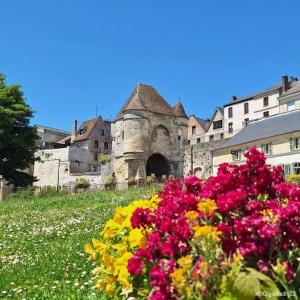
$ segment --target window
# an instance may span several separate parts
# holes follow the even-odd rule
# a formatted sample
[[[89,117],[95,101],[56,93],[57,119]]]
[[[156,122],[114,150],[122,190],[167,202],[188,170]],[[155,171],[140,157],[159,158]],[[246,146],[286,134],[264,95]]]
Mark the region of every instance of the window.
[[[201,141],[201,139],[199,138],[197,138],[197,143],[198,145]]]
[[[192,126],[192,135],[195,135],[196,133],[196,126]]]
[[[291,174],[291,168],[290,164],[285,164],[284,166],[283,164],[284,175],[287,176]]]
[[[99,145],[98,141],[96,139],[94,142],[94,148],[98,149]]]
[[[94,160],[97,161],[98,161],[98,153],[96,152],[94,152]]]
[[[231,118],[233,117],[233,109],[234,108],[230,107],[228,109],[228,117]]]
[[[214,135],[210,135],[209,137],[209,141],[213,141],[214,139]]]
[[[223,127],[223,121],[221,120],[217,120],[219,121],[214,121],[213,124],[213,129],[219,129]]]
[[[224,137],[224,133],[220,133],[220,139],[223,139]]]
[[[269,111],[265,111],[263,114],[263,116],[264,118],[269,117]]]
[[[101,129],[101,135],[104,136],[104,129]]]
[[[124,140],[124,131],[122,131],[122,140]]]
[[[232,157],[232,158],[234,161],[239,160],[243,159],[242,158],[243,152],[245,152],[241,149],[237,149],[239,150],[233,150],[231,151]]]
[[[290,101],[292,102],[288,102],[287,105],[287,111],[291,111],[295,110],[295,101]]]
[[[248,114],[249,112],[249,103],[244,103],[244,114]]]
[[[268,143],[266,144],[262,144],[261,147],[262,152],[263,152],[267,155],[272,155],[272,143]]]
[[[192,144],[191,143],[190,139],[189,141],[188,139],[188,145]]]
[[[233,131],[233,123],[231,122],[229,123],[228,124],[228,129],[229,133],[232,133]]]
[[[44,147],[42,148],[46,149],[50,149],[50,143],[48,142],[44,142]]]
[[[104,149],[107,150],[108,148],[108,142],[105,142],[104,145]]]
[[[293,164],[293,174],[295,174],[299,175],[300,173],[300,163],[298,162],[294,163]]]
[[[243,127],[246,127],[248,125],[249,119],[250,118],[245,118],[243,122]]]
[[[263,98],[263,106],[265,107],[269,105],[269,100],[268,96],[267,96]]]
[[[178,135],[178,136],[177,140],[180,141],[181,141],[181,135]]]
[[[290,148],[291,152],[293,150],[299,150],[300,148],[300,138],[294,138],[290,139]]]
[[[86,132],[86,128],[81,129],[79,131],[79,135],[81,135],[85,133]]]

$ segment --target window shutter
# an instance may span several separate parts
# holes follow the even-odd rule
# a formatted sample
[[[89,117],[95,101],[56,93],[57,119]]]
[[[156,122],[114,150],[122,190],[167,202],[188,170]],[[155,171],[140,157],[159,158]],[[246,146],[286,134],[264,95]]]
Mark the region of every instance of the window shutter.
[[[285,164],[284,167],[284,175],[287,176],[290,174],[290,165],[289,164]]]
[[[290,151],[294,150],[293,149],[293,139],[291,138],[289,139],[290,145]]]
[[[261,146],[261,151],[265,153],[265,145],[263,143]]]
[[[273,154],[272,143],[270,143],[269,146],[269,154],[272,155]]]

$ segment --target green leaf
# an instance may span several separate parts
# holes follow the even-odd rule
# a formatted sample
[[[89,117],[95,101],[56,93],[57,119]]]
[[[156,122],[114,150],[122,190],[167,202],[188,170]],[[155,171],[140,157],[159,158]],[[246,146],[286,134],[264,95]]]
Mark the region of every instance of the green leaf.
[[[250,273],[247,274],[246,272],[241,272],[237,277],[234,283],[234,293],[237,297],[238,299],[249,300],[255,300],[255,297],[260,294],[261,290],[261,285],[259,279],[254,275]]]

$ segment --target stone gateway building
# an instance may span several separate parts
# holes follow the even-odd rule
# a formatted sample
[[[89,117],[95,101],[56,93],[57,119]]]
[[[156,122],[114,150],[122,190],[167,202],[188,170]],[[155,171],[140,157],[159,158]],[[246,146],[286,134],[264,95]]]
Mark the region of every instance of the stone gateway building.
[[[183,176],[184,147],[187,143],[188,133],[188,118],[180,101],[173,107],[169,105],[163,97],[152,86],[144,84],[138,84],[134,89],[130,96],[112,123],[111,133],[112,137],[113,168],[118,183],[125,183],[128,179],[133,177],[137,179],[144,178],[153,174],[159,178],[165,175],[173,175],[179,178]]]

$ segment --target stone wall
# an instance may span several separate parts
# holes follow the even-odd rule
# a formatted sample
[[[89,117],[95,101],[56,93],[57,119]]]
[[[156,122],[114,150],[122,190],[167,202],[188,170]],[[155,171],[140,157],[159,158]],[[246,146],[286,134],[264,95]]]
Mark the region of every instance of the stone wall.
[[[87,149],[81,148],[74,146],[69,146],[65,148],[46,150],[39,150],[36,154],[41,160],[34,163],[34,175],[38,181],[34,184],[37,186],[50,186],[63,185],[67,184],[70,180],[70,174],[75,173],[82,173],[91,171],[90,163],[91,159],[91,154]]]
[[[171,166],[171,174],[181,178],[183,174],[183,154],[184,146],[187,142],[187,137],[188,119],[175,116],[136,110],[137,111],[127,111],[123,118],[112,123],[112,127],[113,147],[112,147],[114,171],[118,182],[125,182],[131,177],[135,177],[144,169],[142,173],[146,174],[146,166],[148,158],[153,154],[158,153],[167,159]]]
[[[211,142],[207,143],[203,143],[192,145],[186,146],[184,154],[184,175],[187,175],[191,171],[197,176],[204,179],[209,177],[209,176],[213,175],[213,160],[212,151],[218,146],[228,140],[222,140],[220,141]]]

